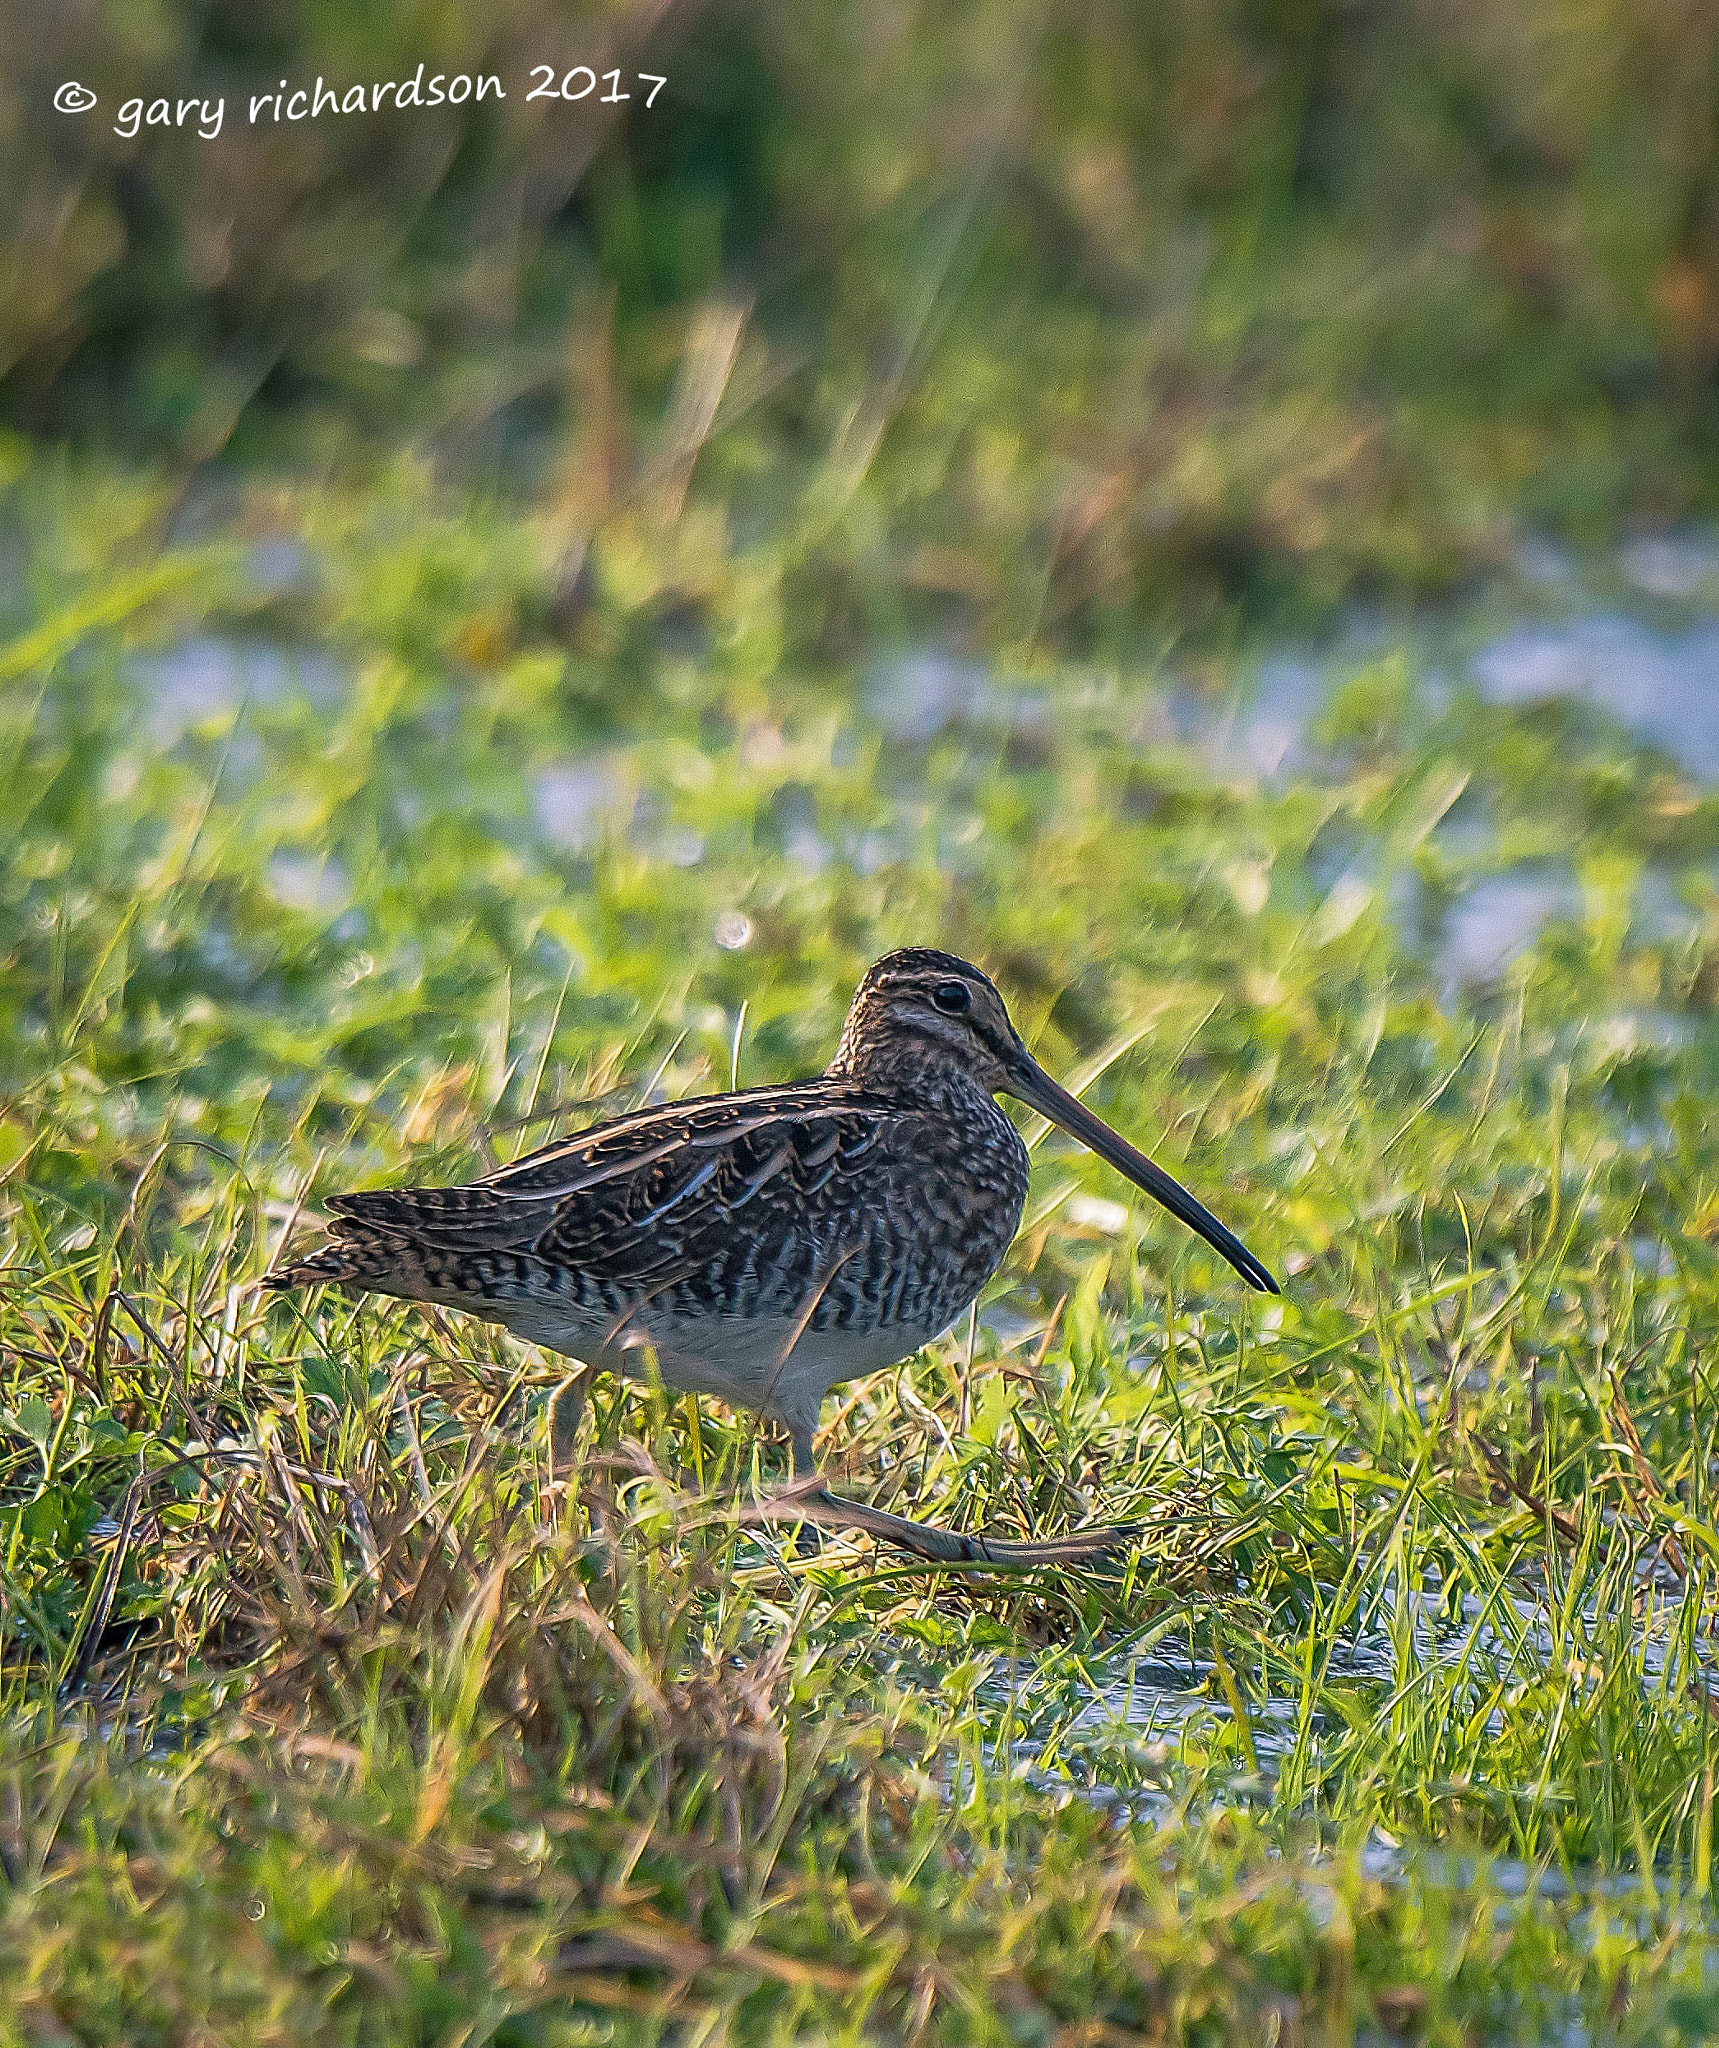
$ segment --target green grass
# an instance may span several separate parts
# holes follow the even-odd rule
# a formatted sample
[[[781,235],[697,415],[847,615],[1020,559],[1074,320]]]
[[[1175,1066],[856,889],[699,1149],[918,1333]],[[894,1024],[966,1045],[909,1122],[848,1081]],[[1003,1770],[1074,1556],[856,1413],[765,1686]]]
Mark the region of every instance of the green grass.
[[[1505,14],[1479,0],[1353,8],[1155,0],[1086,0],[1076,9],[837,0],[663,8],[644,0],[506,0],[482,14],[430,5],[237,12],[90,0],[0,79],[0,167],[31,200],[0,223],[0,423],[195,470],[213,460],[350,470],[405,433],[484,481],[536,464],[556,483],[568,553],[595,506],[676,502],[694,460],[742,525],[776,530],[785,497],[805,498],[792,553],[846,592],[830,623],[851,647],[904,620],[986,646],[1110,654],[1130,636],[1192,626],[1220,650],[1237,619],[1327,621],[1349,601],[1460,590],[1507,560],[1524,522],[1583,546],[1719,512],[1719,250],[1708,227],[1719,205],[1712,93],[1719,20],[1682,0],[1521,0]],[[278,82],[408,77],[419,64],[505,78],[506,100],[252,127],[245,109]],[[655,103],[528,101],[531,63],[597,55],[668,80]],[[128,96],[226,98],[219,141],[160,127],[114,132]],[[74,77],[100,94],[100,109],[72,120],[53,108],[54,83]]]
[[[0,634],[0,1174],[0,2041],[185,2042],[994,2041],[1705,2038],[1719,2020],[1707,1968],[1719,1706],[1705,1663],[1719,1559],[1714,1491],[1719,1143],[1712,1134],[1718,801],[1569,714],[1410,707],[1402,664],[1384,661],[1339,693],[1320,774],[1263,789],[1175,738],[1158,707],[1174,666],[1030,671],[1009,686],[1039,697],[915,741],[891,737],[831,622],[843,601],[784,545],[741,546],[710,513],[610,523],[569,608],[547,517],[459,500],[407,465],[362,498],[256,485],[199,518],[145,481],[21,463],[0,512],[18,575]],[[1183,1175],[1289,1282],[1281,1304],[1245,1298],[1222,1266],[1111,1178],[1055,1136],[1038,1147],[1028,1225],[974,1324],[829,1404],[823,1453],[845,1487],[934,1518],[1026,1532],[1139,1515],[1150,1535],[1109,1573],[935,1576],[862,1544],[779,1549],[739,1519],[786,1454],[744,1417],[605,1383],[565,1484],[549,1471],[546,1408],[565,1366],[475,1324],[326,1295],[265,1306],[250,1285],[323,1192],[358,1181],[467,1172],[603,1109],[815,1068],[869,959],[906,940],[943,942],[995,971],[1040,1058]],[[1476,872],[1539,852],[1573,859],[1584,900],[1492,988],[1452,1005],[1385,912],[1404,875],[1436,906]],[[197,636],[301,650],[309,696],[255,663],[249,701],[146,708],[148,660]],[[1131,1726],[1093,1703],[1168,1665],[1207,1701],[1183,1728]],[[547,839],[532,806],[538,776],[578,766],[606,796],[578,845]],[[1629,911],[1646,864],[1669,870],[1695,914],[1693,935],[1657,939]],[[1451,813],[1491,821],[1492,836],[1437,837]]]

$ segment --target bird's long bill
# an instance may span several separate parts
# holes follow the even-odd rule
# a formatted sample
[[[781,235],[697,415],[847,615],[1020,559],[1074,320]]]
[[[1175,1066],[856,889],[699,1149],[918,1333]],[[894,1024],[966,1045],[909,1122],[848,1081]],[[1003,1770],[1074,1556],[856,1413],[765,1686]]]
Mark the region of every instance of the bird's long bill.
[[[1007,1084],[1011,1092],[1095,1152],[1191,1228],[1226,1259],[1254,1289],[1279,1293],[1278,1283],[1258,1259],[1183,1186],[1116,1133],[1083,1104],[1049,1077],[1030,1057],[1023,1055]]]

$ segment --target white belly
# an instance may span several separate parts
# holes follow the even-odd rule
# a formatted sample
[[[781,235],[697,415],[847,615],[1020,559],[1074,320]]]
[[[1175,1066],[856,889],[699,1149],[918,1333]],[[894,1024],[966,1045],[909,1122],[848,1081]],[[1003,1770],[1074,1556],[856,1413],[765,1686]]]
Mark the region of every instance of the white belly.
[[[653,1316],[647,1306],[622,1331],[612,1334],[580,1318],[574,1319],[557,1303],[519,1300],[484,1304],[484,1311],[527,1342],[636,1378],[648,1375],[648,1355],[654,1351],[662,1381],[678,1390],[711,1395],[797,1428],[811,1428],[828,1387],[901,1361],[940,1333],[897,1325],[872,1330],[809,1330],[793,1319]]]

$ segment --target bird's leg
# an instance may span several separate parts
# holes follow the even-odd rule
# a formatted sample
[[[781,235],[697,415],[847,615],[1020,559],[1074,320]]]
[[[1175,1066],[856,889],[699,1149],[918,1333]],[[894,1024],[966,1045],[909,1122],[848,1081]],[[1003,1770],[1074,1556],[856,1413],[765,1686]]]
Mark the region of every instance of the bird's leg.
[[[1016,1566],[1076,1562],[1102,1556],[1124,1547],[1141,1533],[1138,1525],[1117,1525],[1037,1541],[969,1534],[919,1522],[833,1494],[818,1480],[811,1423],[792,1426],[794,1482],[777,1501],[765,1501],[749,1512],[758,1519],[802,1522],[802,1538],[815,1538],[815,1526],[857,1528],[911,1554],[935,1562]]]
[[[801,1522],[800,1540],[817,1545],[816,1526],[857,1528],[913,1555],[935,1562],[1016,1566],[1076,1562],[1102,1556],[1126,1546],[1140,1534],[1139,1525],[1118,1525],[1037,1541],[969,1534],[922,1523],[835,1495],[819,1482],[813,1446],[815,1418],[790,1425],[795,1480],[778,1501],[761,1503],[751,1512],[757,1519]]]
[[[820,1481],[813,1446],[814,1421],[790,1425],[791,1433],[793,1483],[801,1498],[811,1500],[826,1498],[821,1482],[813,1485],[807,1483]],[[796,1550],[816,1554],[824,1548],[821,1532],[810,1517],[795,1517],[802,1524],[794,1533],[793,1542]]]
[[[573,1450],[585,1408],[590,1367],[582,1366],[558,1385],[551,1397],[549,1405],[551,1481],[566,1478],[571,1465]]]
[[[1142,1532],[1139,1524],[1118,1524],[1035,1541],[961,1532],[919,1522],[832,1494],[821,1486],[811,1490],[798,1483],[783,1496],[758,1503],[742,1519],[790,1521],[858,1529],[930,1562],[1018,1567],[1082,1562],[1110,1554],[1136,1541]]]
[[[833,1495],[820,1481],[813,1447],[816,1414],[789,1422],[795,1480],[782,1494],[745,1512],[742,1519],[801,1523],[803,1537],[815,1540],[815,1526],[857,1528],[916,1556],[935,1562],[1025,1566],[1083,1561],[1108,1554],[1127,1545],[1139,1535],[1138,1525],[1118,1525],[1040,1541],[972,1535],[918,1522]],[[858,1248],[850,1246],[824,1273],[801,1312],[765,1386],[759,1408],[764,1408],[781,1372],[835,1272]]]

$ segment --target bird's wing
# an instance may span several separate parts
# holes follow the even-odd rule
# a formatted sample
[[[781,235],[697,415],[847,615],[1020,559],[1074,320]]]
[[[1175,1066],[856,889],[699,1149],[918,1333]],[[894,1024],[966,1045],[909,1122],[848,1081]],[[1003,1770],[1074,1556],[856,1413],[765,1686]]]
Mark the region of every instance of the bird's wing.
[[[892,1102],[812,1085],[767,1089],[665,1105],[559,1140],[468,1186],[377,1191],[331,1197],[336,1234],[375,1233],[450,1251],[526,1251],[625,1286],[659,1286],[707,1264],[724,1238],[774,1243],[783,1250],[844,1204],[839,1184],[894,1136],[904,1111]]]

